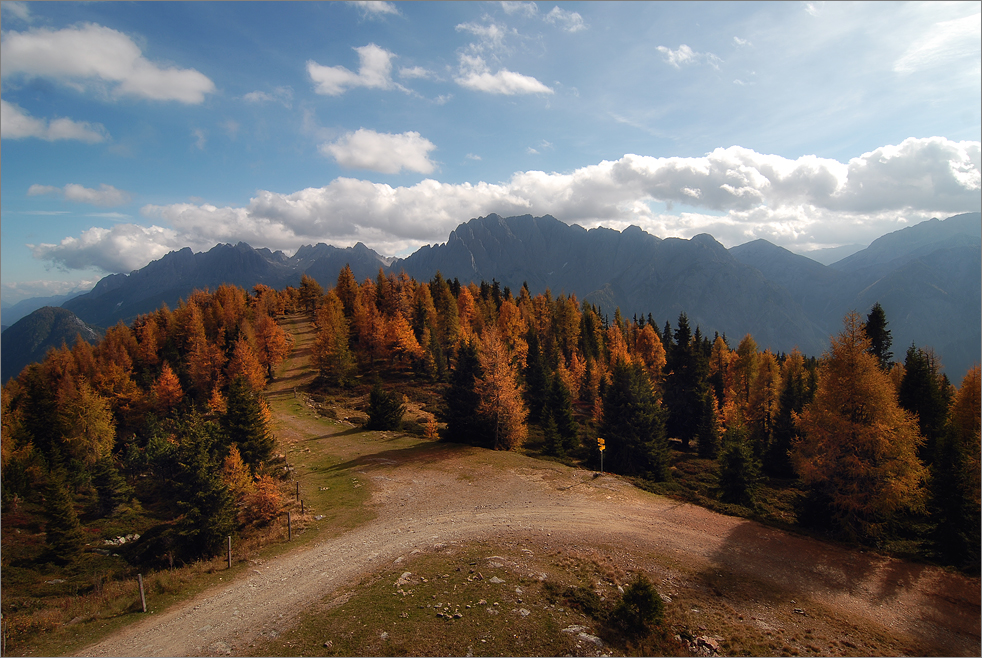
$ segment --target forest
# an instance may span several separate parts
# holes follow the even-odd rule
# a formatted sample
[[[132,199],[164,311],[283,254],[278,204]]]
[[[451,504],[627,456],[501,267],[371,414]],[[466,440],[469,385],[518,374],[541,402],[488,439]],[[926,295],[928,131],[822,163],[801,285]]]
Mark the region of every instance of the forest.
[[[347,266],[326,287],[305,274],[299,287],[276,291],[261,284],[248,291],[227,284],[109,329],[98,346],[81,341],[49,351],[43,362],[29,366],[2,388],[2,499],[5,530],[11,514],[36,514],[44,526],[44,549],[15,565],[69,564],[84,552],[100,519],[145,515],[155,522],[121,554],[134,566],[165,569],[221,553],[226,537],[272,522],[280,513],[290,471],[282,467],[263,390],[292,346],[277,319],[303,313],[318,331],[311,360],[318,373],[315,389],[339,392],[370,388],[367,429],[403,428],[403,402],[390,383],[405,380],[439,393],[438,421],[422,429],[426,437],[498,450],[524,450],[599,470],[598,438],[605,444],[603,467],[654,491],[685,489],[678,456],[697,458],[711,477],[712,497],[752,517],[767,486],[793,492],[794,525],[810,533],[876,547],[898,538],[914,540],[922,559],[977,572],[980,555],[980,370],[978,364],[956,385],[949,382],[932,350],[911,345],[895,360],[887,315],[877,303],[865,317],[851,312],[821,357],[761,350],[749,334],[734,345],[725,335],[706,336],[684,314],[661,325],[650,316],[627,318],[578,301],[574,295],[530,294],[527,285],[515,292],[494,282],[468,285],[437,275],[427,283],[385,272],[359,283]]]

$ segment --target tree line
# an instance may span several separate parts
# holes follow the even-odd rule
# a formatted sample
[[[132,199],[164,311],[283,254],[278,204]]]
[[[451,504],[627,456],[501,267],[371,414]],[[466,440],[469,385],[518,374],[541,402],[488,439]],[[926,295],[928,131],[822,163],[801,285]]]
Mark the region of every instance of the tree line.
[[[517,449],[533,432],[548,455],[575,456],[593,466],[599,461],[596,439],[606,439],[605,466],[612,471],[655,481],[670,480],[670,447],[715,462],[721,500],[753,508],[762,476],[793,482],[804,490],[797,520],[851,540],[874,543],[914,528],[929,541],[936,559],[962,566],[976,564],[979,553],[979,367],[972,368],[957,388],[943,374],[940,361],[931,350],[910,346],[902,363],[894,361],[885,310],[877,303],[864,319],[852,312],[844,318],[843,329],[820,358],[761,350],[749,333],[733,347],[725,335],[705,336],[684,314],[660,328],[651,316],[626,319],[616,308],[613,318],[574,295],[531,294],[526,284],[515,293],[495,281],[465,284],[436,275],[428,283],[384,272],[359,284],[346,266],[328,292],[309,276],[302,279],[299,298],[318,330],[314,358],[324,385],[345,386],[358,372],[400,372],[415,379],[445,383],[443,418],[446,439],[496,449]]]
[[[305,312],[317,330],[311,356],[320,386],[345,388],[372,378],[369,428],[397,427],[403,411],[387,382],[399,377],[442,390],[443,438],[493,449],[517,450],[532,438],[545,454],[598,466],[597,437],[606,439],[605,469],[649,481],[670,481],[672,452],[689,453],[714,465],[719,499],[753,509],[762,478],[792,483],[802,490],[797,522],[870,544],[912,528],[928,539],[937,559],[960,566],[977,564],[979,544],[979,367],[972,369],[957,388],[947,380],[934,353],[911,345],[902,364],[894,361],[886,314],[877,304],[864,319],[852,312],[821,358],[761,350],[750,334],[733,346],[725,335],[707,336],[683,314],[660,327],[651,316],[626,318],[569,295],[532,294],[525,284],[516,293],[495,281],[465,284],[436,275],[429,282],[384,272],[359,283],[347,266],[328,289],[304,274],[299,287],[276,291],[260,285],[250,292],[224,285],[212,293],[196,291],[174,311],[165,308],[112,328],[96,348],[82,342],[52,352],[3,388],[3,501],[6,511],[19,500],[43,499],[54,556],[79,548],[77,507],[94,516],[142,503],[163,518],[146,557],[188,560],[219,550],[221,539],[246,523],[261,523],[275,513],[276,490],[267,465],[275,448],[261,391],[288,349],[288,338],[274,319],[287,313]]]
[[[250,292],[226,284],[211,292],[195,291],[173,311],[165,306],[132,322],[111,327],[96,347],[79,338],[73,345],[50,350],[43,362],[30,365],[2,388],[2,497],[5,513],[31,503],[44,509],[49,560],[68,563],[84,549],[84,522],[124,512],[150,515],[161,522],[145,534],[134,560],[158,564],[191,561],[218,553],[226,537],[248,523],[265,523],[278,513],[279,491],[268,467],[275,445],[268,406],[262,392],[275,367],[288,354],[290,338],[274,319],[297,308],[298,290],[279,291],[259,284]]]

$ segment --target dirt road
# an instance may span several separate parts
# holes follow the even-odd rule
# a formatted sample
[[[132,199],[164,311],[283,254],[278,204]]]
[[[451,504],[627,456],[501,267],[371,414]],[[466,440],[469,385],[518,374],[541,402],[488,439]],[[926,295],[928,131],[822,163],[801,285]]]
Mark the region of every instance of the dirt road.
[[[756,612],[756,619],[786,620],[795,607],[816,619],[850,618],[852,624],[948,655],[978,655],[980,638],[979,582],[927,566],[917,565],[799,537],[640,491],[613,475],[594,478],[593,473],[508,453],[496,453],[452,445],[438,445],[429,450],[385,450],[380,440],[381,451],[358,459],[355,470],[371,487],[376,519],[344,535],[269,561],[226,586],[207,591],[192,600],[144,620],[83,651],[82,655],[138,655],[157,656],[241,653],[262,634],[289,627],[297,612],[366,574],[446,543],[519,536],[532,544],[616,547],[626,561],[675,580],[696,578],[723,592],[738,585],[749,592],[755,582],[772,595],[757,601],[734,596],[734,604]],[[288,421],[286,440],[348,441],[326,436],[299,418]],[[288,372],[280,381],[296,384]]]

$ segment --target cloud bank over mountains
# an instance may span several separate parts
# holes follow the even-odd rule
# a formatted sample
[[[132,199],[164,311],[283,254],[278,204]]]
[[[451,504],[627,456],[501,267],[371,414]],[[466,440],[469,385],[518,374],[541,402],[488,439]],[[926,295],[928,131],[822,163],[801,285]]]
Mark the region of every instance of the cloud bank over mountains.
[[[308,188],[290,193],[260,191],[243,207],[190,203],[144,206],[140,213],[153,224],[117,223],[109,228],[95,227],[55,244],[30,245],[34,257],[68,269],[99,268],[108,272],[127,272],[182,246],[204,251],[220,242],[239,242],[292,252],[302,244],[322,241],[343,247],[361,241],[385,254],[401,253],[426,243],[441,242],[460,223],[479,215],[551,214],[567,223],[618,228],[634,224],[659,237],[686,237],[709,232],[729,247],[759,238],[799,251],[849,242],[866,243],[884,233],[927,218],[980,210],[982,183],[979,142],[929,138],[909,138],[842,162],[808,155],[793,160],[736,146],[717,149],[703,156],[659,158],[632,154],[565,172],[521,171],[502,183],[444,183],[431,179],[400,187],[342,176],[319,188]],[[428,174],[434,166],[427,156],[434,144],[414,132],[391,136],[361,129],[321,148],[344,165],[383,171],[386,150],[394,167]],[[38,193],[62,193],[61,189],[39,186]]]

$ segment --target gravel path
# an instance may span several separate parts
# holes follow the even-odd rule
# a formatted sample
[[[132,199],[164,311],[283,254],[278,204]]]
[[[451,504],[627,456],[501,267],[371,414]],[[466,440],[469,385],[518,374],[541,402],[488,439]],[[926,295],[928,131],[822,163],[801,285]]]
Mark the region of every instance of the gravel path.
[[[855,625],[881,629],[885,634],[937,646],[949,655],[980,655],[980,581],[940,570],[815,541],[640,491],[615,476],[593,477],[593,473],[516,455],[448,445],[420,461],[417,452],[390,451],[362,460],[361,478],[371,482],[376,519],[339,537],[272,559],[234,581],[130,626],[83,651],[82,655],[131,655],[162,656],[243,653],[260,635],[288,628],[297,613],[368,574],[446,543],[517,535],[543,544],[618,547],[633,561],[656,563],[678,574],[717,574],[722,581],[757,582],[824,613],[849,617]],[[321,436],[324,428],[300,418],[286,420],[293,438]]]

